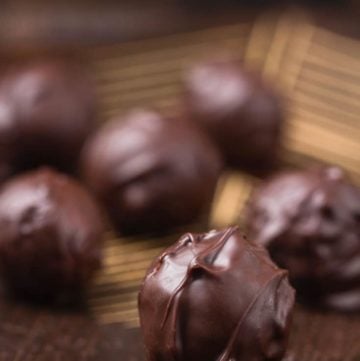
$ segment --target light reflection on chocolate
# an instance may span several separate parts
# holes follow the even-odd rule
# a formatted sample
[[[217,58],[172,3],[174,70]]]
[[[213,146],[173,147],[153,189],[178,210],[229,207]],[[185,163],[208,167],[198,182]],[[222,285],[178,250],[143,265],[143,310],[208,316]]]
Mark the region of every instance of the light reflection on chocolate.
[[[185,234],[174,245],[163,252],[150,268],[143,283],[139,296],[139,308],[141,324],[148,361],[200,361],[281,360],[286,350],[289,328],[294,301],[294,292],[288,282],[287,272],[278,268],[270,259],[265,249],[249,242],[241,236],[236,226],[220,231],[213,231],[203,234]]]

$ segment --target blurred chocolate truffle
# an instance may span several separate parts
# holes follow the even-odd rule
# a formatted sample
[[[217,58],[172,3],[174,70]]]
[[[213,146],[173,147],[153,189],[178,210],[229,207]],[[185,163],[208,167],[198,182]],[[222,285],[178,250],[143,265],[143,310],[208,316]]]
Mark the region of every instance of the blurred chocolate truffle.
[[[0,149],[1,153],[0,166],[0,179],[4,179],[17,171],[32,168],[44,164],[49,164],[66,171],[73,171],[77,163],[79,154],[84,141],[95,126],[95,99],[90,81],[86,77],[81,70],[79,65],[58,61],[32,61],[22,65],[16,64],[7,67],[0,73]]]
[[[153,111],[136,110],[122,117],[115,118],[96,133],[84,147],[82,167],[85,181],[105,205],[114,224],[120,232],[126,234],[144,232],[165,232],[171,227],[190,222],[207,210],[212,200],[221,166],[219,154],[205,134],[186,122],[167,118]]]
[[[287,272],[278,268],[270,259],[268,253],[264,248],[251,243],[241,236],[236,226],[220,231],[212,231],[202,234],[185,234],[171,247],[166,250],[151,266],[143,283],[139,296],[139,313],[147,357],[147,361],[210,361],[241,360],[276,361],[281,360],[286,350],[290,323],[294,302],[294,291],[288,282]]]
[[[281,138],[281,131],[284,119],[282,105],[279,97],[271,87],[257,74],[248,72],[237,61],[209,61],[197,65],[190,69],[185,77],[185,101],[186,111],[193,120],[204,126],[216,142],[230,165],[257,173],[265,173],[275,167],[277,161]]]
[[[0,267],[1,275],[6,284],[15,294],[45,301],[62,299],[73,294],[80,294],[101,264],[101,251],[103,226],[100,213],[94,200],[82,186],[68,177],[46,168],[18,176],[7,182],[3,186],[0,193]]]
[[[249,203],[249,210],[247,220],[250,237],[268,248],[273,259],[281,266],[289,270],[291,280],[303,301],[319,306],[342,310],[360,310],[360,190],[346,179],[342,170],[336,167],[327,167],[301,171],[290,171],[276,176],[265,183],[256,191]]]

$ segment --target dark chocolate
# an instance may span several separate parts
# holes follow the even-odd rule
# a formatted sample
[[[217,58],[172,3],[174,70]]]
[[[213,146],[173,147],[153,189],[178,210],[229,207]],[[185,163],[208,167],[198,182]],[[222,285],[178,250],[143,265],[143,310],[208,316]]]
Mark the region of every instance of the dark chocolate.
[[[0,269],[2,278],[9,289],[19,296],[34,298],[43,301],[56,300],[80,293],[86,286],[100,266],[102,241],[103,224],[97,205],[91,196],[80,184],[66,176],[46,168],[21,175],[5,183],[0,191]]]
[[[74,171],[82,145],[87,137],[96,126],[95,98],[91,83],[85,76],[79,67],[73,64],[57,61],[39,61],[6,67],[0,74],[0,148],[1,152],[0,167],[0,180],[6,178],[16,172],[47,164],[66,171]]]
[[[268,248],[273,259],[281,266],[289,270],[291,281],[297,290],[299,295],[303,301],[313,305],[347,311],[360,310],[360,190],[346,179],[342,170],[336,167],[329,167],[300,171],[291,171],[278,175],[266,182],[256,191],[249,202],[249,210],[247,219],[249,236],[260,244]]]
[[[288,282],[287,271],[278,268],[270,259],[268,253],[264,248],[251,243],[242,237],[236,226],[220,231],[212,231],[202,234],[185,234],[171,247],[166,250],[151,266],[145,278],[139,296],[139,309],[141,325],[145,345],[147,361],[240,361],[244,360],[271,361],[281,360],[286,350],[289,330],[294,302],[294,291]]]
[[[185,94],[186,110],[191,118],[205,128],[216,142],[230,165],[259,173],[264,173],[274,168],[277,162],[281,138],[281,132],[284,116],[280,98],[272,88],[257,74],[248,72],[237,61],[208,61],[190,69],[185,78]]]
[[[187,122],[167,118],[153,111],[137,110],[116,118],[101,129],[89,140],[84,149],[82,167],[85,180],[105,205],[114,224],[121,233],[164,232],[175,226],[194,221],[207,210],[212,200],[221,166],[220,156],[207,136]]]

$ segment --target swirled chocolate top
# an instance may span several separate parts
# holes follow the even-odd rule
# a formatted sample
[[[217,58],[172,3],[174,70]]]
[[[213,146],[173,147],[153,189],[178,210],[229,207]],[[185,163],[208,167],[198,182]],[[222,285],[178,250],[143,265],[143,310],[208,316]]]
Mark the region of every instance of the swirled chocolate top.
[[[281,360],[286,350],[288,332],[294,301],[294,292],[288,282],[287,272],[278,268],[270,259],[266,250],[247,241],[235,226],[221,231],[212,231],[202,234],[185,234],[171,247],[166,250],[153,264],[148,272],[139,295],[139,309],[142,329],[148,361],[206,361]]]

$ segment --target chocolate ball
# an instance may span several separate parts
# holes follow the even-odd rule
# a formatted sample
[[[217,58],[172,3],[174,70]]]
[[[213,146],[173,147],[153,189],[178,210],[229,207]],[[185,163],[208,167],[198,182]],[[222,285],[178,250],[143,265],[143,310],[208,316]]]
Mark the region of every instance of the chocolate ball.
[[[0,269],[2,277],[9,289],[17,295],[34,298],[45,301],[65,298],[72,294],[80,294],[101,265],[101,253],[103,225],[98,208],[92,197],[80,184],[66,176],[45,168],[21,175],[5,183],[0,192]]]
[[[0,75],[0,179],[5,179],[10,175],[20,170],[30,169],[43,164],[48,164],[67,171],[73,171],[77,163],[80,150],[86,138],[95,126],[95,102],[91,84],[78,66],[58,61],[40,61],[6,67]]]
[[[153,111],[137,110],[116,118],[97,132],[85,146],[83,154],[83,170],[84,178],[90,187],[103,202],[114,224],[121,233],[127,234],[143,232],[165,232],[172,227],[195,221],[196,218],[206,212],[212,200],[221,166],[221,161],[217,151],[207,137],[196,128],[184,121],[169,119]]]
[[[263,184],[253,195],[249,203],[249,208],[247,220],[249,236],[260,244],[268,248],[273,259],[281,266],[289,270],[291,280],[304,302],[322,307],[328,307],[341,310],[360,310],[360,190],[346,179],[342,170],[336,167],[326,167],[314,169],[286,172],[276,176]]]
[[[220,231],[212,231],[202,234],[185,234],[171,247],[166,250],[151,266],[143,283],[139,296],[139,313],[147,357],[147,361],[223,361],[227,360],[240,361],[244,360],[271,361],[281,360],[286,350],[290,323],[294,302],[294,291],[288,282],[287,272],[278,268],[270,259],[268,253],[264,248],[251,243],[241,236],[236,226]]]
[[[270,86],[257,74],[248,72],[237,61],[209,61],[191,68],[185,76],[185,96],[186,110],[191,118],[205,128],[216,142],[230,165],[246,169],[256,173],[263,173],[272,169],[276,164],[280,147],[281,133],[284,116],[280,98]]]

